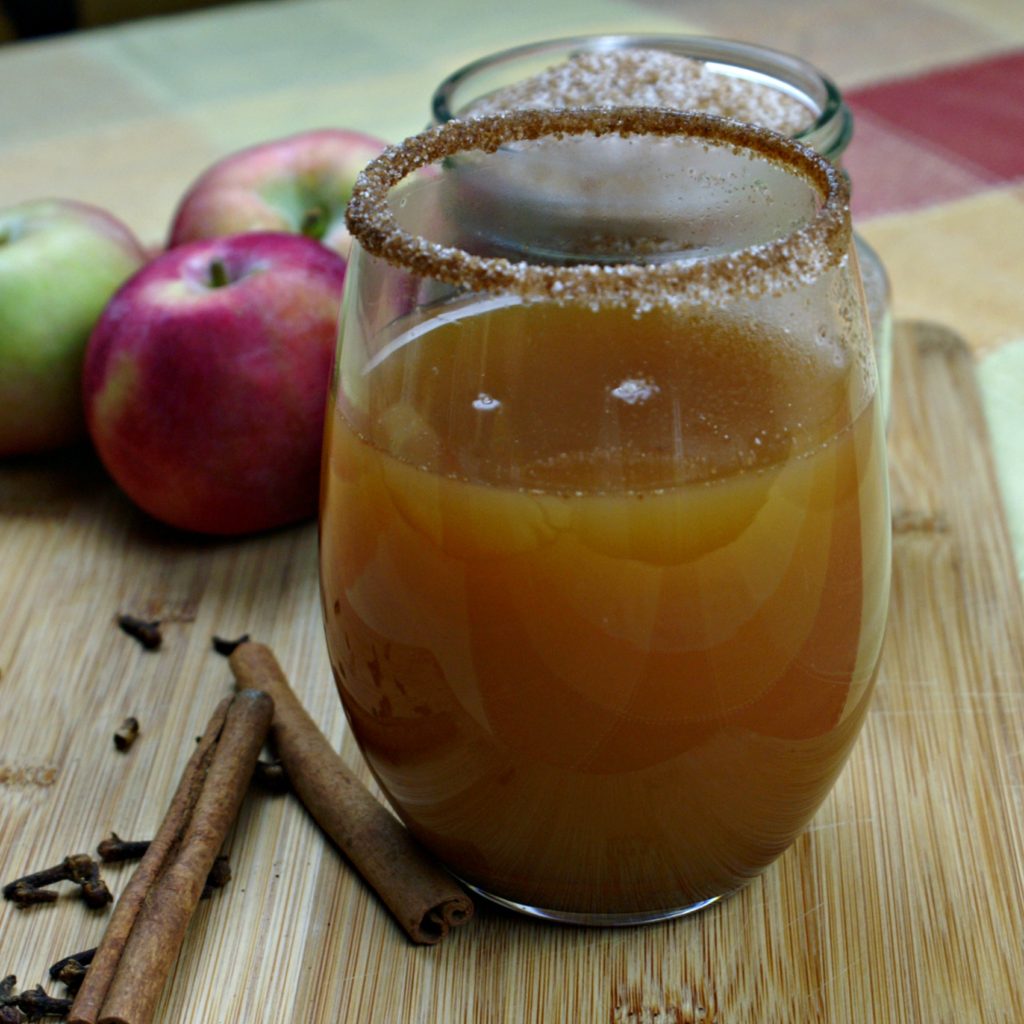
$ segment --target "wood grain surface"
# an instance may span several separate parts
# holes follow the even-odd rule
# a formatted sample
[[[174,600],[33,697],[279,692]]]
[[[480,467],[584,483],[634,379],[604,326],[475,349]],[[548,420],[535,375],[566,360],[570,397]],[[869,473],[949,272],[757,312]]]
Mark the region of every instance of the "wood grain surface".
[[[157,1013],[161,1024],[176,1022],[584,1022],[628,1024],[795,1022],[1020,1022],[1024,1014],[1024,617],[969,353],[954,335],[918,323],[898,330],[890,449],[895,534],[893,604],[880,682],[867,726],[832,795],[794,847],[748,889],[696,917],[639,929],[591,930],[532,923],[487,907],[437,948],[413,948],[292,798],[251,791],[228,842],[234,878],[226,888],[201,904]],[[133,839],[153,833],[201,726],[232,684],[226,662],[211,650],[211,636],[249,633],[273,646],[309,711],[354,767],[364,772],[334,695],[320,628],[313,524],[243,541],[198,541],[163,531],[128,506],[87,453],[0,465],[0,882],[91,848],[111,830]],[[26,910],[0,905],[0,974],[16,973],[21,987],[43,982],[50,962],[98,941],[106,913],[89,911],[69,893],[55,904]],[[113,624],[119,611],[164,619],[164,644],[146,652]],[[138,717],[142,734],[127,754],[115,751],[112,736],[126,714]],[[103,870],[116,894],[132,871],[126,866]]]

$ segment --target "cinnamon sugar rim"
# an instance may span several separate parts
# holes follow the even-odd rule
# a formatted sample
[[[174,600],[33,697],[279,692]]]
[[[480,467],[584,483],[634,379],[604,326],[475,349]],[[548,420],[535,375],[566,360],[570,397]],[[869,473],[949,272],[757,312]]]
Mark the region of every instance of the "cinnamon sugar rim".
[[[359,174],[345,215],[349,231],[366,251],[412,273],[476,291],[513,293],[528,298],[646,308],[656,305],[712,303],[739,298],[752,298],[810,283],[845,260],[851,241],[847,182],[835,166],[807,146],[769,130],[709,114],[640,107],[537,110],[527,109],[463,120],[454,119],[389,147]],[[503,257],[483,257],[409,233],[400,228],[387,201],[389,191],[416,170],[466,151],[494,152],[507,143],[551,137],[612,134],[685,137],[771,160],[796,172],[816,189],[823,202],[810,220],[789,235],[716,256],[671,260],[655,264],[638,263],[553,265],[514,262]]]

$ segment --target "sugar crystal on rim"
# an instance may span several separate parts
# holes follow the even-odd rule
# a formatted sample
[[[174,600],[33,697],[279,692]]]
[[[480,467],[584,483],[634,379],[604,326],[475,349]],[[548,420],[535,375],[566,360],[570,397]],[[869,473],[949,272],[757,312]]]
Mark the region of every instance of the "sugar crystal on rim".
[[[517,294],[524,299],[631,308],[640,311],[658,306],[719,305],[742,298],[752,299],[810,283],[846,260],[851,238],[846,180],[832,164],[806,146],[767,129],[707,114],[656,108],[523,109],[466,120],[452,120],[388,148],[359,175],[345,216],[350,232],[367,252],[411,273],[475,291]],[[744,157],[768,160],[804,178],[822,200],[815,216],[783,237],[707,258],[607,264],[586,263],[570,265],[509,260],[499,256],[482,256],[408,233],[399,226],[386,198],[393,187],[417,170],[469,151],[493,153],[507,144],[565,135],[686,137],[709,146],[723,146]]]

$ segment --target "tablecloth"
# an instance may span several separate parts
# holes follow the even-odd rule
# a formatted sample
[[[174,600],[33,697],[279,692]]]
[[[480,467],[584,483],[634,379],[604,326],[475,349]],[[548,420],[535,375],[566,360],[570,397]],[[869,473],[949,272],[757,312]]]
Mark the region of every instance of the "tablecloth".
[[[754,0],[566,0],[508,5],[491,0],[455,0],[427,5],[410,0],[275,0],[137,22],[0,48],[0,206],[39,195],[67,195],[109,207],[154,246],[162,241],[175,203],[184,187],[215,158],[241,146],[311,127],[330,125],[361,129],[394,141],[425,126],[430,92],[446,74],[472,59],[517,44],[560,35],[612,32],[709,34],[755,42],[794,53],[814,63],[839,84],[855,114],[855,136],[845,162],[854,182],[854,216],[859,229],[880,254],[892,278],[895,317],[936,320],[964,335],[977,354],[1011,532],[1024,575],[1024,387],[1024,8],[1018,0],[846,0],[825,4],[797,0],[767,4]]]

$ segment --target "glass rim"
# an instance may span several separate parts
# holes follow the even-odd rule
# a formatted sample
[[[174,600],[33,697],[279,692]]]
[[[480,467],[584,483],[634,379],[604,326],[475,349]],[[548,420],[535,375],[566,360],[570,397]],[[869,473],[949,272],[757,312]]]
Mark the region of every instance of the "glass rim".
[[[831,162],[806,145],[771,130],[708,114],[647,107],[526,109],[496,115],[444,122],[388,148],[359,174],[345,215],[353,239],[369,254],[420,277],[480,292],[516,294],[525,299],[645,308],[686,304],[716,304],[740,298],[753,299],[813,282],[846,259],[852,240],[847,179]],[[672,258],[661,262],[575,263],[571,265],[514,261],[502,256],[480,256],[402,230],[387,200],[392,189],[417,170],[471,151],[492,153],[509,143],[553,137],[619,135],[685,138],[769,160],[799,174],[818,194],[820,205],[811,218],[788,234],[721,254]]]
[[[596,34],[555,37],[517,45],[479,57],[452,71],[435,87],[430,106],[434,123],[440,124],[461,116],[452,107],[452,101],[459,89],[476,76],[496,66],[547,53],[558,54],[564,51],[607,52],[623,49],[653,49],[774,78],[780,85],[815,105],[809,108],[815,119],[792,136],[834,160],[838,159],[848,146],[853,132],[853,117],[833,79],[810,62],[787,52],[767,46],[717,36],[663,33],[647,34]]]

